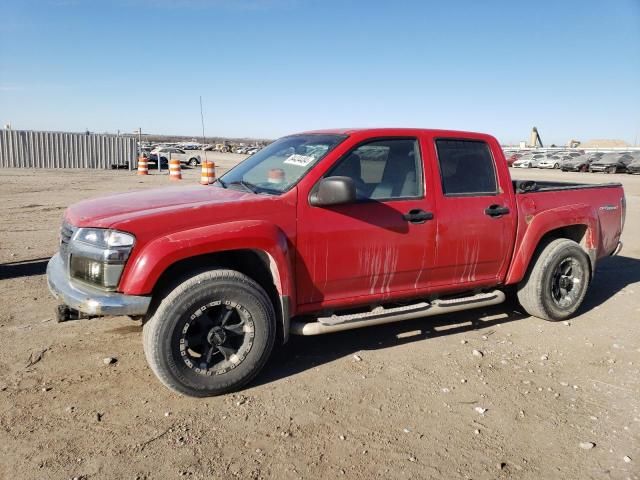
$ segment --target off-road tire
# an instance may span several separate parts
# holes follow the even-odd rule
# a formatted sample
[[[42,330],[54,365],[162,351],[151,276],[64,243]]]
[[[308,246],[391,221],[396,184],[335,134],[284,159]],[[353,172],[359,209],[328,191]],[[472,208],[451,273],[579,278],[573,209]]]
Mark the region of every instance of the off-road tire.
[[[153,315],[145,324],[143,330],[143,346],[148,363],[154,373],[165,386],[179,393],[194,397],[202,397],[218,395],[239,389],[253,379],[260,371],[267,361],[273,348],[276,334],[276,318],[273,305],[263,288],[250,278],[235,270],[217,269],[198,274],[179,284],[162,300]],[[244,358],[234,367],[225,373],[209,375],[198,373],[187,365],[182,357],[179,340],[186,322],[194,321],[192,312],[218,301],[229,301],[241,306],[248,314],[251,320],[253,333],[250,349]]]
[[[580,245],[570,239],[555,239],[540,246],[525,277],[518,286],[517,296],[521,305],[528,314],[549,321],[559,321],[567,319],[577,311],[585,297],[590,281],[591,274],[589,258]],[[561,306],[554,299],[553,289],[554,279],[554,272],[568,259],[574,259],[581,270],[581,278],[579,284],[572,283],[574,289],[577,284],[579,288],[575,293],[575,298],[569,305]]]

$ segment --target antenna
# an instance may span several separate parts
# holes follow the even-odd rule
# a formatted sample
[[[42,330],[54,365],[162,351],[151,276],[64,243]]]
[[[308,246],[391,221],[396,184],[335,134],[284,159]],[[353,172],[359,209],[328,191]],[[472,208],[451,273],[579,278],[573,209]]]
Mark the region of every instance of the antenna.
[[[200,105],[201,120],[202,132],[202,141],[203,147],[204,149],[205,141],[205,133],[204,120],[202,102],[202,96],[199,97]],[[205,161],[207,161],[207,151],[205,148],[204,152],[205,156]]]

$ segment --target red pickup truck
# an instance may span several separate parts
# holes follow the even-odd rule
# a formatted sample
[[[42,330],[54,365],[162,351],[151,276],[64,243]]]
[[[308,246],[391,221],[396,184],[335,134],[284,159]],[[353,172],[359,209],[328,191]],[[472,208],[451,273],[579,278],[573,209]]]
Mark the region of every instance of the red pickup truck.
[[[625,196],[620,184],[593,185],[555,182],[512,181],[500,144],[490,135],[466,132],[416,129],[355,129],[311,132],[283,137],[236,166],[210,186],[193,185],[126,193],[81,202],[67,208],[61,230],[60,251],[49,262],[47,273],[50,290],[64,305],[59,306],[59,320],[84,316],[127,315],[144,320],[144,350],[152,370],[166,386],[189,396],[207,396],[232,391],[249,382],[264,366],[276,341],[285,342],[290,334],[313,335],[497,304],[505,300],[505,292],[515,291],[522,307],[531,315],[555,322],[572,316],[583,301],[598,259],[618,252],[625,213]]]

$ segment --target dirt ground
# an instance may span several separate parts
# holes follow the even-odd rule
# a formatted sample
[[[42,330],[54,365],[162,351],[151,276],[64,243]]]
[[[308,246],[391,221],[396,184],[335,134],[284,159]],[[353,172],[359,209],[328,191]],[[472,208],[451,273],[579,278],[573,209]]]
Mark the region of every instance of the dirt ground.
[[[547,179],[556,178],[588,182],[623,181],[627,193],[628,209],[622,254],[602,261],[580,315],[566,323],[550,323],[520,314],[510,305],[311,338],[296,338],[278,350],[258,379],[241,393],[208,399],[189,399],[168,391],[154,378],[143,357],[140,324],[123,317],[55,323],[53,313],[56,302],[48,292],[44,274],[48,258],[56,251],[58,229],[64,209],[73,202],[105,193],[169,185],[167,175],[140,177],[125,171],[53,171],[5,170],[0,173],[0,478],[30,479],[301,478],[408,478],[639,479],[640,467],[640,176],[585,174],[525,170],[513,172],[519,178]],[[233,164],[240,155],[216,155],[219,168]],[[186,171],[184,183],[197,182],[199,170]],[[481,358],[471,354],[475,348],[485,354]],[[105,357],[118,359],[106,366]]]

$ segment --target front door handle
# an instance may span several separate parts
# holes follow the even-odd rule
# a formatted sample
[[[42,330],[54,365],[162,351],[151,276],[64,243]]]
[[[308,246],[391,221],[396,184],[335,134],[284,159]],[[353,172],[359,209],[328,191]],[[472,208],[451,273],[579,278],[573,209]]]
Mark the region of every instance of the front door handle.
[[[485,209],[485,214],[492,217],[499,217],[503,215],[507,214],[511,211],[508,207],[504,207],[496,204],[494,204]]]
[[[407,213],[403,215],[403,219],[413,223],[421,224],[426,222],[425,221],[433,219],[433,213],[429,212],[419,209],[412,209]]]

